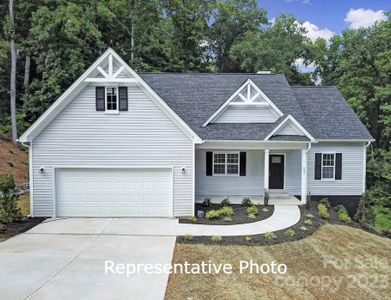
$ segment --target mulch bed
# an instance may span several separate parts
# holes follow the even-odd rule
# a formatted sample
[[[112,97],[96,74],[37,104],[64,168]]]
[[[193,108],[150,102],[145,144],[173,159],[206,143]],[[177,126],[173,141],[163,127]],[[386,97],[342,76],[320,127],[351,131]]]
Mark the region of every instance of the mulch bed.
[[[25,221],[16,221],[12,223],[8,224],[1,224],[0,222],[0,241],[2,241],[10,238],[14,236],[29,230],[30,229],[41,223],[41,222],[45,220],[45,218],[30,218]]]
[[[298,223],[289,228],[273,232],[275,236],[272,238],[268,238],[263,234],[248,236],[222,236],[222,241],[216,242],[211,241],[211,236],[194,236],[192,240],[186,240],[184,236],[177,237],[177,243],[196,244],[223,245],[245,245],[252,246],[273,245],[302,239],[311,235],[319,229],[324,224],[329,223],[348,226],[361,229],[360,225],[354,221],[350,224],[345,223],[338,220],[338,216],[332,207],[329,209],[330,219],[328,220],[322,219],[319,215],[317,207],[318,202],[312,202],[309,209],[304,206],[299,206],[301,213],[301,217]],[[294,230],[295,235],[292,237],[287,236],[285,232],[289,229]],[[304,224],[308,219],[312,220],[312,224]],[[308,218],[307,214],[312,214],[313,218]],[[303,231],[302,229],[303,225],[307,230]],[[251,236],[251,240],[247,240],[245,239]]]
[[[262,209],[266,207],[266,206],[262,205],[256,205],[258,209],[259,213],[254,220],[247,219],[247,214],[246,209],[248,208],[238,204],[233,204],[230,206],[234,209],[234,214],[231,222],[224,222],[224,216],[220,216],[218,219],[214,219],[208,220],[205,218],[197,218],[197,222],[193,222],[189,219],[179,219],[179,223],[203,224],[206,225],[229,225],[249,223],[260,221],[269,218],[273,214],[274,210],[274,206],[267,206],[269,211],[265,213]],[[212,204],[208,207],[205,207],[201,204],[196,203],[195,208],[195,214],[197,214],[197,211],[201,210],[205,213],[210,210],[217,210],[222,207],[218,204]]]

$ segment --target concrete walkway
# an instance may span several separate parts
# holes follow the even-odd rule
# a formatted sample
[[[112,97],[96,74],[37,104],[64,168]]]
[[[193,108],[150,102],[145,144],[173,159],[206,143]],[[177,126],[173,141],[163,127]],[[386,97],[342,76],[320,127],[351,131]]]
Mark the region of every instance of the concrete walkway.
[[[264,220],[256,222],[237,225],[213,225],[191,224],[179,224],[177,235],[185,235],[187,234],[195,236],[211,236],[215,235],[224,236],[240,236],[253,235],[276,231],[290,227],[296,224],[300,219],[300,210],[298,206],[286,205],[276,205],[272,216]]]

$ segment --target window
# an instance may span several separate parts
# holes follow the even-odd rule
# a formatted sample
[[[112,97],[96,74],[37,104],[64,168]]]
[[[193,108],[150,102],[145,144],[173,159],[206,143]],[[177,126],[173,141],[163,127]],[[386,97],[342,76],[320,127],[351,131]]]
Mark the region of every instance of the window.
[[[216,175],[239,175],[239,153],[222,153],[218,152],[213,154],[213,174]]]
[[[321,169],[322,179],[327,179],[331,180],[335,179],[335,153],[322,153],[322,167]]]
[[[115,87],[107,87],[106,90],[106,111],[118,111],[118,89]]]

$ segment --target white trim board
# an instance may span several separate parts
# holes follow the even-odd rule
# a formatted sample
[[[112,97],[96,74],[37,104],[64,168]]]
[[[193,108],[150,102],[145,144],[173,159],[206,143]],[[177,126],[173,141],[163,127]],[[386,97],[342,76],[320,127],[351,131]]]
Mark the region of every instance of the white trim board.
[[[58,98],[19,139],[20,142],[31,142],[74,98],[82,89],[88,85],[88,81],[91,80],[96,82],[95,78],[91,79],[87,78],[92,74],[99,71],[97,69],[106,58],[111,59],[115,58],[133,78],[126,79],[124,83],[136,83],[150,98],[158,107],[162,112],[166,114],[185,135],[196,143],[202,143],[202,139],[169,107],[136,72],[131,69],[130,67],[113,49],[109,48]],[[100,78],[99,81],[103,81],[102,84],[112,82],[117,79],[107,78]],[[118,78],[119,82],[123,82],[122,79]]]
[[[237,96],[243,97],[240,94],[243,89],[247,87],[247,89],[251,87],[253,87],[256,91],[281,118],[283,114],[277,106],[265,95],[251,79],[248,79],[244,84],[237,89],[233,95],[231,95],[229,99],[223,104],[222,105],[202,126],[205,127],[210,123],[214,121],[217,117],[219,117]],[[245,99],[243,99],[245,105],[254,105],[254,103]],[[255,104],[255,105],[259,105],[260,104]]]

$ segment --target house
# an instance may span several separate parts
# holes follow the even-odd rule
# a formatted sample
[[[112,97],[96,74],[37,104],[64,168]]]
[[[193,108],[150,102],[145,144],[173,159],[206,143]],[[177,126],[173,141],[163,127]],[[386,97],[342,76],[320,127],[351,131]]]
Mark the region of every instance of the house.
[[[64,217],[155,216],[172,217],[193,215],[195,204],[207,197],[219,202],[227,195],[234,203],[245,197],[262,201],[265,194],[276,203],[285,197],[304,204],[310,192],[313,198],[326,196],[333,200],[355,203],[365,189],[366,147],[373,139],[335,87],[292,87],[283,75],[266,73],[254,74],[198,74],[136,73],[112,49],[108,49],[20,138],[21,142],[29,144],[31,203],[32,216]]]

